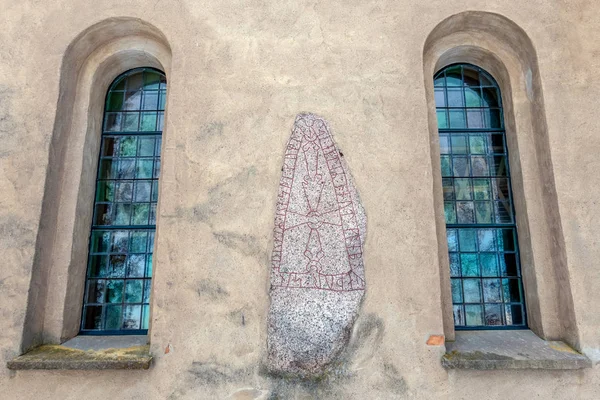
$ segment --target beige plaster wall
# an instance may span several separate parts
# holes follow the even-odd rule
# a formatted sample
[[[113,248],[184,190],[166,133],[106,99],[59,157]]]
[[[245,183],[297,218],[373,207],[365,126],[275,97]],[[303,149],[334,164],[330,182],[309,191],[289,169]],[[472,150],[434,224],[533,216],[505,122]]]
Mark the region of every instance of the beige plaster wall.
[[[341,399],[402,398],[600,398],[600,366],[580,372],[446,372],[438,362],[444,348],[425,345],[428,335],[444,333],[429,126],[423,55],[424,42],[436,25],[449,16],[467,10],[491,11],[506,16],[526,32],[537,52],[549,151],[543,158],[552,162],[559,229],[565,239],[552,235],[562,252],[572,295],[578,345],[589,357],[600,361],[600,283],[598,222],[600,121],[596,116],[600,60],[600,7],[592,0],[485,1],[481,0],[412,2],[196,1],[0,1],[0,255],[0,365],[21,352],[21,347],[44,340],[44,331],[51,328],[50,342],[68,334],[59,328],[62,310],[33,310],[42,316],[25,318],[35,299],[43,294],[46,308],[61,282],[52,273],[68,267],[45,264],[40,242],[62,247],[66,239],[55,232],[38,236],[44,195],[57,190],[46,176],[60,161],[63,168],[91,169],[95,161],[88,156],[67,163],[52,142],[52,134],[63,121],[56,121],[62,66],[67,48],[82,31],[107,18],[134,17],[150,23],[162,33],[169,47],[167,123],[164,134],[151,338],[155,364],[149,371],[13,372],[0,367],[0,398],[18,399],[141,398],[337,398]],[[266,376],[261,365],[265,353],[269,263],[275,202],[284,147],[296,113],[307,110],[326,117],[351,169],[369,219],[365,254],[367,292],[346,359],[346,373],[318,383],[285,381]],[[44,287],[29,285],[38,273],[49,275]],[[31,322],[40,334],[31,338]]]

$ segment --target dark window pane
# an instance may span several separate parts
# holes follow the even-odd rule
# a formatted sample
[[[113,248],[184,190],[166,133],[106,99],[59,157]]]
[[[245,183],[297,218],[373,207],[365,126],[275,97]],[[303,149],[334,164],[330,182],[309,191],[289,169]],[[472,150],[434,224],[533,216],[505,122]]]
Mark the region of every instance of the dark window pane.
[[[519,269],[517,264],[516,255],[515,253],[504,253],[500,255],[501,272],[503,276],[508,276],[515,277],[519,276]]]
[[[494,87],[484,87],[486,88],[482,88],[482,92],[483,104],[484,107],[498,107],[500,106],[499,99],[499,95],[497,89]]]
[[[463,66],[463,75],[464,85],[467,86],[478,86],[480,85],[479,78],[479,71],[475,68],[474,68],[467,66]]]
[[[498,244],[499,250],[504,251],[515,251],[515,240],[514,233],[513,229],[502,229],[497,231],[498,235]]]
[[[504,302],[521,302],[520,289],[520,279],[502,279],[503,290]]]
[[[83,325],[83,329],[88,330],[96,330],[101,329],[102,317],[102,306],[86,306],[84,309]]]
[[[89,303],[104,303],[104,298],[105,280],[94,279],[96,280],[89,280],[87,286],[86,301]]]
[[[453,180],[451,179],[442,179],[443,190],[443,194],[444,200],[446,200],[451,201],[455,199],[454,192]]]

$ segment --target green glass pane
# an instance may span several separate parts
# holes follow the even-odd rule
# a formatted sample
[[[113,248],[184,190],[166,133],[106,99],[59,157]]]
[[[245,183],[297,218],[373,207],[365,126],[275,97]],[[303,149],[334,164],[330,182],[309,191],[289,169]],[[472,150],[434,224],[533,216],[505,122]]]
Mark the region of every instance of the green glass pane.
[[[485,127],[484,114],[481,110],[477,109],[472,109],[474,110],[467,110],[467,124],[468,128],[473,129],[480,129]]]
[[[462,252],[466,252],[477,251],[477,229],[467,229],[461,228],[463,229],[458,229],[460,250]]]
[[[152,184],[152,190],[151,201],[156,202],[157,202],[158,196],[158,182],[156,179]]]
[[[464,298],[465,302],[470,303],[477,303],[481,302],[481,290],[480,279],[463,279]]]
[[[453,181],[453,179],[442,179],[443,191],[443,196],[444,200],[449,201],[455,200]]]
[[[457,200],[472,200],[472,195],[471,180],[467,178],[454,178],[455,195]]]
[[[436,107],[446,107],[445,90],[442,88],[436,88],[434,92],[435,101]]]
[[[465,319],[463,307],[462,305],[454,305],[453,307],[454,321],[455,325],[458,326],[464,326],[465,324]]]
[[[480,261],[482,276],[499,276],[498,266],[497,255],[496,253],[480,253]]]
[[[149,305],[144,305],[143,307],[143,311],[142,324],[141,329],[148,329],[149,325],[149,319],[150,309]]]
[[[153,181],[149,180],[144,181],[136,181],[135,188],[134,202],[150,202],[151,196],[151,186]]]
[[[445,79],[442,72],[439,76],[435,77],[434,82],[434,86],[437,87],[443,87],[445,84]]]
[[[453,303],[462,303],[463,299],[462,298],[462,289],[461,280],[459,279],[451,279],[451,283],[452,299]]]
[[[450,276],[453,277],[459,277],[461,276],[461,272],[460,255],[459,253],[451,253],[449,254]]]
[[[140,305],[131,305],[123,307],[123,329],[141,329],[141,315],[142,309]]]
[[[153,174],[153,159],[138,159],[137,162],[136,175],[134,176],[138,179],[143,179],[152,178]]]
[[[129,225],[130,223],[131,211],[131,205],[127,204],[118,204],[116,205],[116,209],[115,218],[113,224],[116,225]]]
[[[482,103],[481,102],[481,98],[480,89],[478,88],[465,88],[465,97],[466,107],[481,107]]]
[[[108,303],[121,303],[123,298],[123,280],[117,279],[119,280],[107,280],[106,291],[106,298]]]
[[[127,269],[126,271],[127,277],[142,278],[144,277],[145,269],[146,261],[145,263],[146,256],[143,254],[130,254],[127,258]]]
[[[478,256],[476,253],[460,253],[462,276],[475,277],[481,276],[480,275]]]
[[[143,303],[149,303],[149,301],[151,293],[151,280],[149,279],[145,279],[144,282],[144,289],[143,300],[142,298]]]
[[[488,251],[496,251],[495,239],[496,233],[494,229],[478,229],[477,234],[478,232],[478,243],[479,251],[483,252]]]
[[[499,279],[483,279],[483,294],[484,302],[489,303],[498,303],[502,301],[501,292],[501,285]]]
[[[456,156],[452,156],[453,171],[453,175],[457,177],[466,177],[470,176],[470,171],[469,166],[468,157]]]
[[[138,131],[139,123],[139,113],[135,112],[130,112],[125,114],[125,116],[123,124],[123,131],[130,132],[134,131]]]
[[[147,244],[147,236],[148,236],[147,232],[132,232],[131,235],[129,253],[145,253]]]
[[[96,198],[96,202],[110,202],[114,201],[114,182],[110,181],[99,181],[97,185]]]
[[[472,172],[472,176],[480,177],[483,176],[489,176],[488,157],[482,156],[472,156],[471,158]]]
[[[152,271],[153,267],[152,263],[153,261],[153,256],[154,255],[150,254],[147,256],[146,265],[146,271],[145,276],[148,277],[152,277]],[[151,248],[150,250],[152,250]]]
[[[447,110],[443,109],[442,110],[438,110],[436,111],[438,126],[439,129],[445,129],[449,127],[449,125],[446,111]]]
[[[459,129],[466,128],[466,124],[465,111],[463,110],[454,110],[450,109],[452,110],[448,110],[449,118],[449,124],[450,128],[457,129]]]
[[[159,110],[164,110],[166,105],[166,101],[167,95],[165,90],[163,90],[160,92],[159,103]]]
[[[135,157],[137,148],[137,137],[133,136],[127,136],[129,137],[124,137],[120,139],[120,143],[119,152],[121,157]]]
[[[468,150],[467,143],[467,137],[465,136],[453,135],[451,138],[452,154],[467,154]]]
[[[445,202],[444,204],[445,220],[447,224],[451,224],[456,223],[456,214],[454,206],[454,202]]]
[[[490,183],[489,179],[473,179],[473,186],[474,196],[475,200],[490,200]]]
[[[159,89],[160,79],[161,75],[157,73],[148,71],[144,71],[144,90],[157,90]]]
[[[448,176],[452,176],[451,160],[450,156],[441,156],[441,173],[443,177]]]
[[[124,93],[122,92],[111,92],[108,97],[108,99],[106,107],[106,111],[119,111],[122,109],[124,100]]]
[[[143,290],[142,280],[135,279],[137,280],[130,280],[126,281],[125,292],[125,303],[140,303],[142,300],[142,288]]]
[[[133,214],[131,224],[136,225],[147,225],[149,217],[149,204],[133,204]]]
[[[448,107],[463,107],[465,106],[463,94],[463,89],[461,88],[449,88],[447,91],[447,95]]]
[[[440,143],[440,153],[443,154],[449,154],[450,152],[449,137],[446,135],[440,135],[439,139]]]
[[[476,222],[481,224],[488,223],[492,222],[492,202],[475,202]]]
[[[455,67],[450,67],[445,70],[446,81],[446,85],[449,86],[461,86],[463,85],[462,76],[462,70],[461,66],[453,66]]]
[[[124,278],[126,270],[125,265],[126,255],[110,255],[109,258],[108,274],[107,277],[116,278]]]
[[[470,151],[471,154],[486,154],[485,140],[485,136],[474,135],[469,137]]]
[[[151,225],[155,225],[156,223],[156,204],[151,204],[150,208],[149,223]]]
[[[447,229],[447,235],[448,249],[450,252],[454,252],[458,251],[458,240],[457,233],[456,229]]]
[[[474,207],[473,202],[464,201],[456,202],[457,212],[457,219],[458,223],[463,224],[470,224],[475,223]]]
[[[118,305],[110,305],[106,307],[106,311],[105,324],[104,329],[109,330],[116,330],[121,329],[122,306]]]
[[[119,181],[116,186],[116,191],[115,202],[129,202],[132,200],[133,182],[131,181]]]
[[[483,325],[482,309],[482,305],[465,305],[466,326],[479,326]]]
[[[145,112],[143,113],[142,114],[142,118],[140,127],[140,131],[155,131],[156,129],[157,118],[157,114],[154,112],[151,113]]]
[[[110,242],[110,232],[106,231],[93,231],[91,235],[91,242],[90,253],[104,253],[108,251]]]
[[[140,138],[138,142],[139,142],[138,156],[143,157],[150,157],[154,155],[155,143],[155,138]]]

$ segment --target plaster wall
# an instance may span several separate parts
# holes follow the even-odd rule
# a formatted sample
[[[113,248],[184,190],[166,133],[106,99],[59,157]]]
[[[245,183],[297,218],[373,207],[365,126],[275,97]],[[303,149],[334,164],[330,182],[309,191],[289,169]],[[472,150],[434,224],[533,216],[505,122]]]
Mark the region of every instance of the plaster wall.
[[[77,252],[76,224],[84,227],[86,188],[72,183],[94,172],[98,94],[81,92],[94,83],[104,89],[116,74],[134,66],[125,59],[163,68],[167,74],[169,92],[163,146],[150,341],[155,363],[149,371],[11,371],[0,367],[0,399],[144,398],[161,399],[232,398],[236,399],[525,398],[597,399],[600,395],[600,366],[581,371],[445,371],[439,363],[445,348],[425,345],[428,335],[445,333],[438,237],[435,180],[437,172],[431,139],[425,47],[428,36],[442,20],[469,9],[501,14],[523,29],[535,47],[547,146],[538,163],[552,169],[551,178],[522,174],[525,188],[534,179],[555,198],[550,219],[535,201],[522,206],[529,214],[528,227],[549,225],[553,229],[550,243],[538,242],[538,254],[560,248],[562,279],[538,273],[532,281],[568,285],[572,303],[566,312],[550,291],[539,291],[539,303],[550,304],[545,318],[556,321],[561,312],[574,320],[572,332],[551,323],[544,329],[575,345],[596,362],[600,360],[600,279],[598,239],[600,144],[596,102],[600,61],[600,7],[592,0],[373,2],[100,1],[0,2],[0,221],[2,265],[0,269],[0,365],[40,342],[58,342],[73,335],[73,293],[67,286],[77,287],[76,260],[86,256]],[[270,377],[264,372],[273,218],[284,149],[295,115],[304,110],[325,116],[351,170],[370,223],[364,250],[367,290],[340,372],[315,383]],[[147,32],[136,28],[129,46],[119,38],[130,33],[113,28],[114,36],[89,41],[90,51],[68,52],[77,37],[92,26],[126,16],[152,25]],[[81,132],[74,143],[58,136],[57,132]],[[91,62],[111,78],[84,72]],[[536,272],[555,257],[536,258]],[[520,150],[528,140],[515,128]],[[89,83],[60,81],[68,75]],[[91,48],[101,41],[103,47],[95,54]],[[79,212],[60,214],[71,205]],[[514,96],[515,110],[524,99]],[[72,110],[60,111],[66,102]],[[528,161],[520,151],[521,165]]]

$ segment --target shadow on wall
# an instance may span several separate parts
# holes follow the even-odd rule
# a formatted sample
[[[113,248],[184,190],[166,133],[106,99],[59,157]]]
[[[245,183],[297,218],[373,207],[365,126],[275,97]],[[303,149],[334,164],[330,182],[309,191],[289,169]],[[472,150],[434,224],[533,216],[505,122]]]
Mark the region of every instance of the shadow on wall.
[[[37,237],[35,258],[32,273],[21,350],[25,351],[42,343],[59,343],[76,335],[79,330],[87,252],[87,241],[91,224],[95,177],[100,139],[102,116],[105,95],[109,85],[122,72],[138,67],[153,67],[169,73],[171,58],[171,50],[167,38],[154,26],[139,19],[122,17],[107,19],[92,26],[78,35],[66,49],[62,62],[57,110],[49,152],[48,166],[40,224]]]
[[[453,340],[454,332],[445,223],[444,219],[439,148],[433,84],[434,73],[446,66],[456,63],[474,64],[486,70],[495,77],[501,88],[505,110],[505,125],[512,169],[514,199],[520,239],[522,269],[530,328],[542,338],[564,340],[579,349],[579,336],[576,324],[563,236],[559,213],[544,106],[540,73],[534,45],[524,30],[502,15],[486,12],[468,11],[448,17],[437,25],[426,39],[423,50],[424,76],[427,100],[434,183],[434,196],[437,213],[436,224],[439,247],[439,257],[445,334],[448,339]]]

